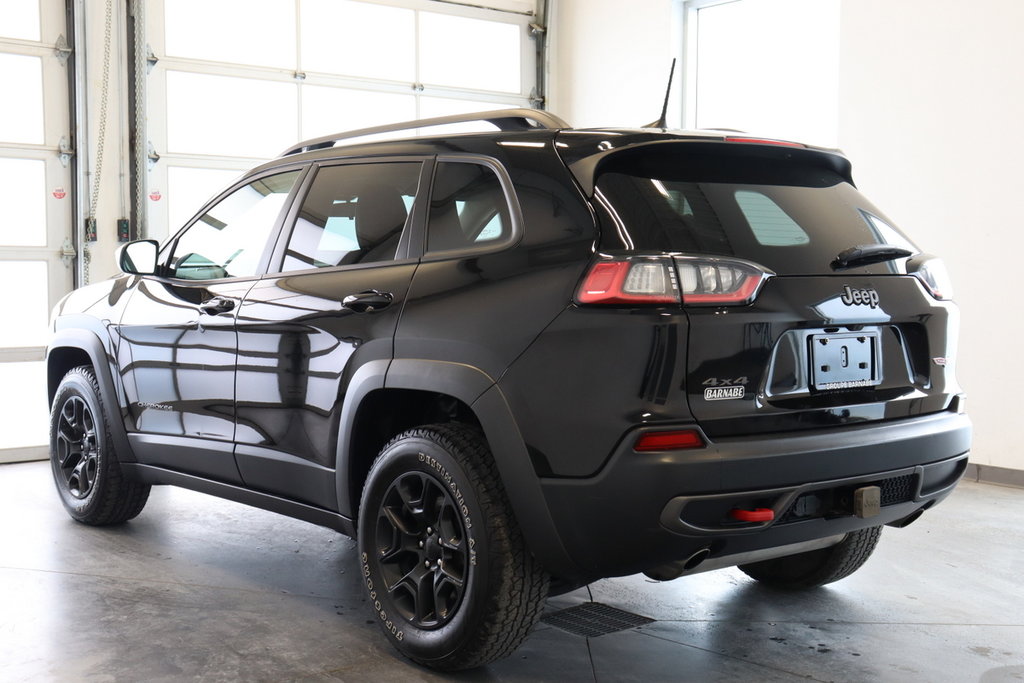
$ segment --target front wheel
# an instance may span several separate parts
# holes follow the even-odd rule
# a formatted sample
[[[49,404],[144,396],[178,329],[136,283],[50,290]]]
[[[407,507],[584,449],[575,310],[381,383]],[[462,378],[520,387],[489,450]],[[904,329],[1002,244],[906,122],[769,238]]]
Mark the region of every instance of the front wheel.
[[[453,424],[422,427],[402,433],[384,447],[369,472],[362,496],[358,527],[358,542],[363,578],[372,607],[387,637],[401,653],[420,664],[445,671],[478,667],[508,655],[519,646],[539,618],[550,580],[526,548],[482,433],[469,426]]]
[[[817,587],[843,579],[861,567],[871,555],[880,539],[881,527],[877,526],[848,533],[842,541],[830,547],[739,566],[740,570],[760,582],[782,589],[804,589]]]
[[[108,418],[94,371],[88,365],[71,369],[63,378],[57,390],[52,407],[50,425],[50,455],[53,477],[63,505],[73,519],[89,525],[109,525],[122,523],[139,515],[148,498],[150,486],[128,481],[123,476],[116,456],[108,423]]]

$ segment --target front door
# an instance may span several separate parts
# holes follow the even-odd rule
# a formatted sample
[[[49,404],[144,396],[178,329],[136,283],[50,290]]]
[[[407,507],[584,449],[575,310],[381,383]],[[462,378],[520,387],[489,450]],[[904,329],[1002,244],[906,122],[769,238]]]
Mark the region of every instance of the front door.
[[[272,240],[289,193],[300,172],[292,171],[258,178],[235,189],[216,202],[163,250],[163,270],[156,276],[142,277],[121,318],[119,356],[129,408],[131,438],[139,461],[230,482],[240,482],[233,455],[235,386],[237,346],[236,319],[243,298],[265,268]]]

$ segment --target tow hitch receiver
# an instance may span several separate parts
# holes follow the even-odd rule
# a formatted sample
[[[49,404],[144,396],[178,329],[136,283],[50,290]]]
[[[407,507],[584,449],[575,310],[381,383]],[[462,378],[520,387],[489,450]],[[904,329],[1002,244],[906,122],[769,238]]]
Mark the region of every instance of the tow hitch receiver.
[[[866,486],[854,490],[854,512],[857,517],[862,518],[867,518],[875,516],[880,513],[881,491],[879,486]]]

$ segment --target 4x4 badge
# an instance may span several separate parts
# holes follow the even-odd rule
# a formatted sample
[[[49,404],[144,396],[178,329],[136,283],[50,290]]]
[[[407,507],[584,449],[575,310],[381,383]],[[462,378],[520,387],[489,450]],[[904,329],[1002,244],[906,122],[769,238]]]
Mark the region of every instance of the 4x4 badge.
[[[846,285],[841,296],[841,300],[846,306],[859,305],[868,305],[872,308],[876,308],[879,304],[879,296],[876,290],[872,288],[853,289],[848,285]]]

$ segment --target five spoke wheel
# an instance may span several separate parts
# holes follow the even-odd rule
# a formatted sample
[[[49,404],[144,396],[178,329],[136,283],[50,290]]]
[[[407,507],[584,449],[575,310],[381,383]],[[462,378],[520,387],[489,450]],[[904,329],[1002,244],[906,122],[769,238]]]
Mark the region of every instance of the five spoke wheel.
[[[97,443],[95,419],[89,407],[82,397],[73,395],[67,398],[60,410],[56,430],[56,458],[69,493],[76,498],[83,499],[87,497],[95,484],[98,467],[99,452]]]
[[[387,589],[396,608],[403,617],[419,628],[430,629],[444,626],[456,611],[463,597],[469,562],[469,552],[464,523],[452,495],[439,480],[424,472],[410,472],[394,481],[385,493],[377,515],[377,547],[379,564]]]

